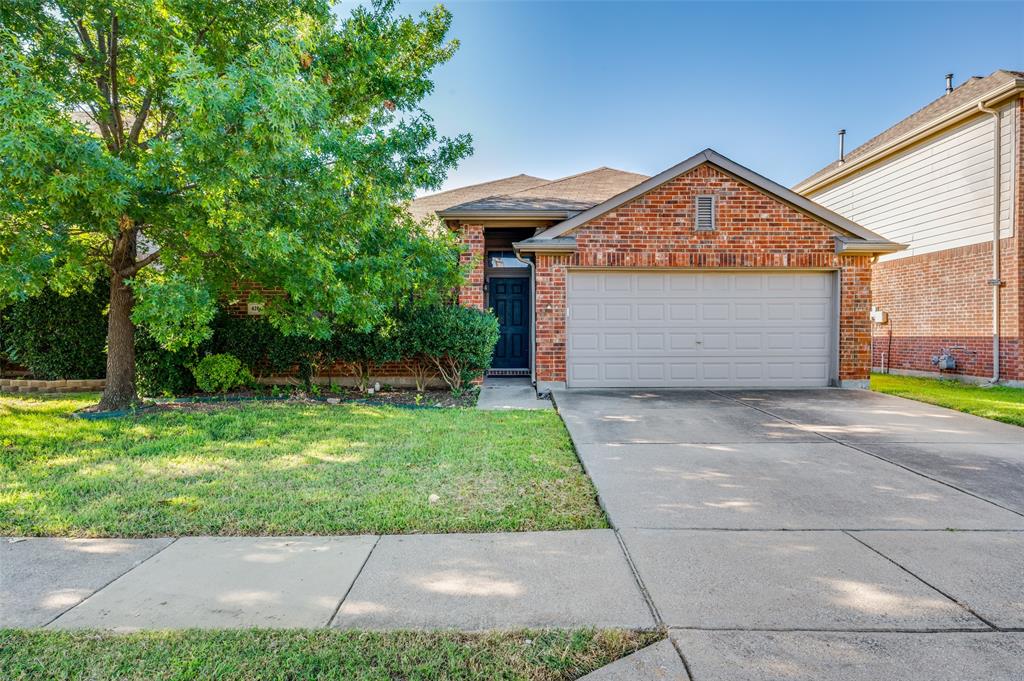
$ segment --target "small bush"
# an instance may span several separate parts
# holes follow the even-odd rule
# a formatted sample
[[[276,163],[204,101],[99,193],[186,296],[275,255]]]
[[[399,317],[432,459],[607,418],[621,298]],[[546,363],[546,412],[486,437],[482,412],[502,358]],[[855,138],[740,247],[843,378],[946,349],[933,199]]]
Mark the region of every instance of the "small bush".
[[[366,330],[350,326],[341,326],[336,328],[330,342],[329,354],[332,360],[341,363],[356,378],[358,388],[365,391],[371,381],[373,374],[383,363],[403,359],[403,355],[398,327],[393,324],[389,324]]]
[[[436,364],[426,355],[431,347],[430,335],[433,333],[429,318],[435,308],[425,308],[419,307],[405,311],[401,316],[396,336],[401,359],[406,360],[413,374],[417,391],[422,393],[425,389],[427,382],[437,374]]]
[[[202,391],[210,393],[223,393],[234,389],[252,384],[255,380],[252,374],[237,357],[229,354],[211,354],[201,359],[193,369],[196,384]]]
[[[301,378],[308,384],[314,372],[314,366],[321,362],[325,342],[298,336],[286,336],[273,326],[263,317],[238,317],[222,312],[214,323],[214,331],[211,346],[213,352],[233,354],[256,376],[284,373],[297,367]]]
[[[141,395],[149,397],[182,395],[195,392],[196,384],[191,368],[197,364],[202,348],[187,348],[173,352],[166,349],[142,329],[137,329],[135,342],[137,387]]]
[[[490,366],[494,349],[499,337],[498,321],[491,312],[459,306],[442,306],[423,309],[415,313],[409,321],[410,328],[408,332],[416,341],[418,350],[436,368],[438,373],[453,392],[460,393],[474,380],[482,375]]]
[[[105,349],[107,325],[105,311],[109,295],[108,284],[100,279],[92,289],[65,296],[48,289],[39,295],[14,304],[2,311],[0,318],[0,351],[10,362],[26,367],[36,378],[46,380],[103,378],[106,370],[106,354]]]

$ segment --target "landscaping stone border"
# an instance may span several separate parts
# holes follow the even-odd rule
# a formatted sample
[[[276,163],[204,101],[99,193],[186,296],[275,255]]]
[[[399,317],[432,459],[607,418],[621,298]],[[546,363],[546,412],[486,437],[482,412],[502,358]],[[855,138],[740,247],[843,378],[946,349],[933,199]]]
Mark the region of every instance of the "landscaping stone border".
[[[105,379],[42,380],[19,378],[0,378],[0,391],[18,393],[57,394],[83,392],[93,392],[103,390],[105,385]]]

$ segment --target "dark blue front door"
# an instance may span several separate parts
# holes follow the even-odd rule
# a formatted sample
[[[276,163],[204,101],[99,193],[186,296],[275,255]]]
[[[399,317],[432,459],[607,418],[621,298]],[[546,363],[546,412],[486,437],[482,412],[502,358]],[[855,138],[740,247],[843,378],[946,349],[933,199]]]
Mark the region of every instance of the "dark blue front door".
[[[529,339],[530,335],[529,318],[529,278],[491,277],[488,284],[490,303],[499,322],[499,339],[494,352],[492,367],[504,369],[529,369]]]

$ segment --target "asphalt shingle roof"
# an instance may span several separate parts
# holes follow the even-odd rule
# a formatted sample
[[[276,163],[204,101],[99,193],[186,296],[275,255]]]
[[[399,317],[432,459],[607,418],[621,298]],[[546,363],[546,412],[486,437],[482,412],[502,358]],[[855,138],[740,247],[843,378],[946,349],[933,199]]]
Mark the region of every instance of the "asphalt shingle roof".
[[[949,93],[942,96],[845,155],[845,164],[840,164],[837,160],[808,177],[795,186],[800,187],[827,175],[841,166],[857,160],[869,154],[889,142],[939,119],[947,113],[981,96],[988,91],[994,90],[1013,80],[1024,77],[1024,72],[1005,70],[998,70],[985,77],[976,76],[969,79]]]
[[[496,180],[454,189],[418,198],[411,202],[409,210],[412,216],[418,220],[437,212],[459,204],[497,195],[520,191],[551,182],[548,179],[521,174]]]
[[[648,176],[604,167],[517,191],[493,195],[451,206],[450,210],[473,212],[503,211],[560,210],[571,212],[579,212],[604,201],[646,180]]]

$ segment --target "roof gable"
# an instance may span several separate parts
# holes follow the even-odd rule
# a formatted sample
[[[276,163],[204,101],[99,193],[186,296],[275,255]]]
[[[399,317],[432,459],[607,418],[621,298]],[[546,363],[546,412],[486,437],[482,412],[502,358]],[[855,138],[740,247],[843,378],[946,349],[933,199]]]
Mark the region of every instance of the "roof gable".
[[[528,241],[532,244],[563,237],[574,229],[647,193],[679,176],[705,164],[710,164],[729,175],[818,220],[835,231],[845,240],[862,242],[877,245],[879,251],[900,249],[898,245],[790,190],[730,160],[711,149],[707,149],[684,161],[611,198],[551,227]]]

